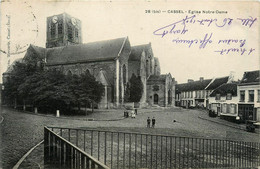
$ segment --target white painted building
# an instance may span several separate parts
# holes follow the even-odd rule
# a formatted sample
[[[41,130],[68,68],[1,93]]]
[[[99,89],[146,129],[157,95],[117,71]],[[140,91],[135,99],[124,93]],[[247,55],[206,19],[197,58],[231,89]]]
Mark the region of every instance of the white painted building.
[[[208,107],[209,100],[208,99],[209,94],[215,89],[221,85],[227,83],[231,77],[227,76],[225,77],[216,78],[210,79],[205,79],[201,77],[199,81],[193,81],[189,79],[188,83],[180,84],[176,85],[176,106],[187,107],[185,108],[196,107]]]
[[[239,120],[238,115],[238,108],[237,104],[239,100],[239,98],[237,92],[237,84],[239,83],[225,83],[227,84],[223,84],[214,90],[209,96],[209,109],[213,110],[218,113],[218,115],[222,117],[231,119],[236,120],[236,119]]]
[[[259,75],[260,77],[260,71],[258,70],[256,71],[245,72],[240,84],[238,84],[238,94],[239,98],[238,103],[238,115],[241,117],[242,121],[249,120],[253,120],[260,121],[260,80]]]

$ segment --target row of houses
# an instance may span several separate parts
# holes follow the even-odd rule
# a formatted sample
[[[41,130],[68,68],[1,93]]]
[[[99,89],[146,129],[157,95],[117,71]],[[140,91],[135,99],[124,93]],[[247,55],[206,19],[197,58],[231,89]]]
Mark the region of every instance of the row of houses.
[[[242,121],[249,120],[253,120],[260,121],[260,87],[259,70],[253,71],[245,72],[241,81],[237,82],[233,80],[232,74],[229,76],[219,78],[207,79],[200,78],[197,82],[189,79],[187,83],[179,84],[176,85],[176,90],[175,105],[187,108],[202,107],[206,108],[210,110],[214,110],[220,117],[236,120]]]

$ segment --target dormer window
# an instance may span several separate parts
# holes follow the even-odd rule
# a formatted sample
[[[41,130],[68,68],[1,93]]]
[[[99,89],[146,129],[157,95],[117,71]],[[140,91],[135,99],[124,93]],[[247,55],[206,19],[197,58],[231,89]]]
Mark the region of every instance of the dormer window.
[[[220,94],[216,94],[215,100],[220,100],[220,96],[221,98]]]
[[[226,100],[232,100],[232,94],[231,93],[227,93],[226,98]]]

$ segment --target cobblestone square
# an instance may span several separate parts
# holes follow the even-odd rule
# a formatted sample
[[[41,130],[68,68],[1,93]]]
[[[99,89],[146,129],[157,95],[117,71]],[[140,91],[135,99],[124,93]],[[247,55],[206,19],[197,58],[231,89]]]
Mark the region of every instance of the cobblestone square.
[[[206,112],[202,110],[193,110],[177,108],[168,108],[139,109],[136,118],[123,118],[123,114],[124,110],[99,110],[88,116],[63,116],[62,113],[60,118],[58,118],[53,115],[29,114],[31,113],[20,112],[12,109],[2,108],[1,115],[5,118],[1,124],[2,132],[1,138],[2,137],[2,168],[12,168],[25,153],[43,139],[43,127],[46,126],[69,127],[84,128],[94,128],[119,131],[128,131],[144,133],[163,134],[167,134],[179,136],[199,137],[210,138],[218,138],[244,141],[259,142],[259,133],[250,133],[245,131],[244,125],[228,122],[218,118],[209,118]],[[146,121],[147,117],[155,117],[156,121],[155,128],[146,128]],[[38,163],[42,163],[41,159],[37,158],[35,162],[30,161],[31,165],[38,166]],[[31,155],[29,160],[32,160],[36,157]],[[95,121],[88,121],[89,118]],[[36,151],[43,152],[40,149]]]

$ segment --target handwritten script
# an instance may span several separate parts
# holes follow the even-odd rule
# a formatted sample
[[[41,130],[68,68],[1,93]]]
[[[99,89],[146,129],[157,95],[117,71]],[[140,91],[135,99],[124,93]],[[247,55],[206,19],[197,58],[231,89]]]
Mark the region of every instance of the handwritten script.
[[[221,45],[227,46],[227,48],[221,48],[213,51],[222,55],[226,55],[233,52],[237,53],[241,55],[250,55],[256,49],[252,48],[245,48],[245,43],[246,45],[247,40],[242,38],[237,40],[237,38],[233,39],[228,38],[226,39],[219,39],[218,37],[214,37],[214,32],[206,32],[203,37],[199,38],[191,38],[185,39],[181,37],[187,34],[192,33],[192,25],[195,25],[203,27],[214,28],[226,30],[229,30],[232,26],[234,24],[244,27],[250,30],[250,29],[258,19],[250,16],[246,18],[231,18],[227,17],[223,19],[213,18],[206,18],[202,19],[194,15],[191,16],[185,16],[185,18],[165,26],[159,28],[154,31],[153,34],[162,38],[164,38],[168,36],[172,36],[172,42],[174,45],[183,44],[188,48],[196,47],[196,45],[199,49],[203,49],[212,44]],[[237,47],[228,47],[231,45],[237,45]]]

